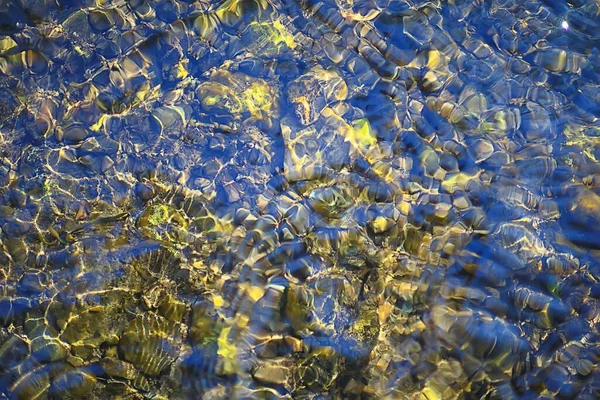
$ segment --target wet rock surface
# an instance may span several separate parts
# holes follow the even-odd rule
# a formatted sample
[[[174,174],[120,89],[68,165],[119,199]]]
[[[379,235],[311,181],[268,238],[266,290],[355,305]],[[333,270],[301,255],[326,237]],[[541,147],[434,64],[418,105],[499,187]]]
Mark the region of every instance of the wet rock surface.
[[[0,6],[0,388],[3,397],[21,399],[134,398],[387,398],[426,399],[493,398],[598,398],[600,233],[598,23],[597,2],[363,1],[87,1],[12,1]]]

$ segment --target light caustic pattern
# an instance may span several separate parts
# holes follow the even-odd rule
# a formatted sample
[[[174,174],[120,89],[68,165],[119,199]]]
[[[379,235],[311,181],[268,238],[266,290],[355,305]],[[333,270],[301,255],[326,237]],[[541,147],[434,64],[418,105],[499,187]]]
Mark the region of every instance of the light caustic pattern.
[[[596,1],[453,1],[321,0],[131,1],[19,0],[0,4],[0,392],[11,398],[173,398],[350,398],[429,399],[490,398],[596,398],[600,389],[598,321],[600,225],[599,56],[599,6]]]

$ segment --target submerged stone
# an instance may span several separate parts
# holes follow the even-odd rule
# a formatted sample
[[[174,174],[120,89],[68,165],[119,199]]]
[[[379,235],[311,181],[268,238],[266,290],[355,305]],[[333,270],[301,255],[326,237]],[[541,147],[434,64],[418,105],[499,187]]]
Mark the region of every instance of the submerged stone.
[[[175,330],[171,326],[164,318],[153,314],[137,316],[126,329],[119,341],[119,350],[125,360],[130,362],[144,373],[152,376],[161,374],[175,359],[179,345]]]

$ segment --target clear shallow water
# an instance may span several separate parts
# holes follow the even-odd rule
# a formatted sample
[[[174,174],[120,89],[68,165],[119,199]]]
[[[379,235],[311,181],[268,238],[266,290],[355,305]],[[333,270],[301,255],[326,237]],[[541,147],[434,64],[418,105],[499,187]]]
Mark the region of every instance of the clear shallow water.
[[[406,398],[410,399],[497,398],[595,398],[599,387],[598,306],[600,199],[598,195],[598,5],[594,2],[284,1],[168,2],[5,2],[0,5],[0,209],[2,282],[0,304],[0,389],[7,398]]]

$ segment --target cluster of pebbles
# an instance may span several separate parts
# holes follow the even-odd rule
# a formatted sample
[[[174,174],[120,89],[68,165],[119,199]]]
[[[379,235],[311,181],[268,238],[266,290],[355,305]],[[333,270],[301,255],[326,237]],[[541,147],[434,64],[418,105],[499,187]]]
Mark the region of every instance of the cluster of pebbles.
[[[0,4],[0,393],[9,399],[367,398],[446,399],[471,398],[597,398],[600,394],[600,282],[600,122],[599,4],[595,1],[357,0],[195,0],[19,0]]]

